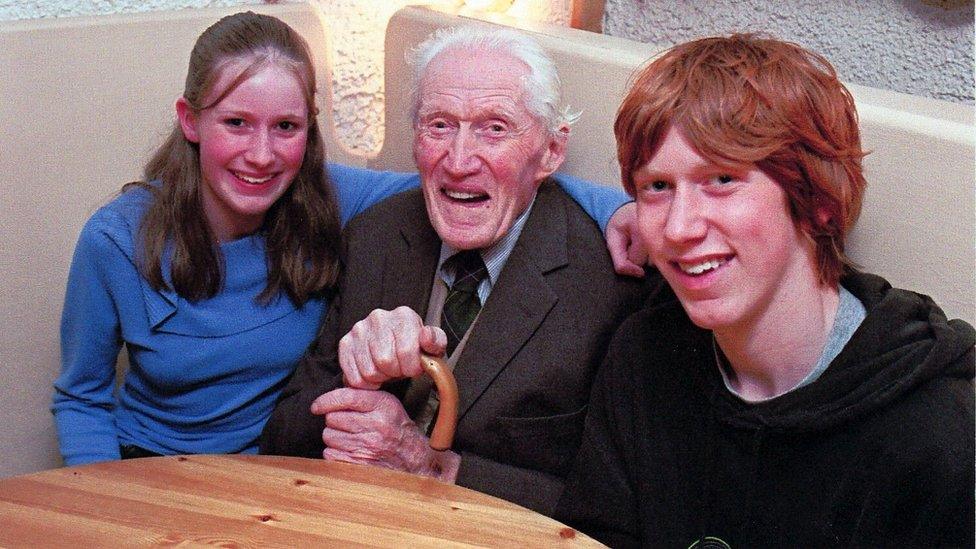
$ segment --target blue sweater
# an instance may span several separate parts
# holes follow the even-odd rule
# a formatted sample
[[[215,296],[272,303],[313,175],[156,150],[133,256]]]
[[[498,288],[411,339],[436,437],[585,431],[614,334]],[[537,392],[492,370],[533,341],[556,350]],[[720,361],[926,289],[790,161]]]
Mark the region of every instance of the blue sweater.
[[[59,436],[61,453],[68,466],[120,458],[119,444],[133,444],[157,453],[256,453],[259,435],[285,382],[314,336],[328,304],[315,298],[298,308],[283,294],[265,306],[255,300],[266,284],[267,273],[264,236],[257,234],[221,245],[226,277],[222,290],[213,297],[193,304],[171,291],[154,291],[136,268],[134,251],[140,222],[152,198],[143,188],[124,193],[95,213],[82,230],[71,264],[61,325],[62,372],[56,382],[52,408]],[[330,164],[328,172],[336,188],[343,226],[352,217],[386,197],[419,184],[418,175],[373,171]],[[603,226],[625,197],[620,191],[591,185],[559,175],[562,186]],[[129,369],[116,390],[115,362],[123,343],[128,351]],[[169,281],[169,264],[164,258],[163,275]]]

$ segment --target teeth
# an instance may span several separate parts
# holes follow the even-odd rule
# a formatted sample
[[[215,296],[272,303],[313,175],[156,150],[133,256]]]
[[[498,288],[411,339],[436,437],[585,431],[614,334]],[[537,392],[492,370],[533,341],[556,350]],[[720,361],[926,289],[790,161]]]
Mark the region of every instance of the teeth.
[[[707,271],[712,270],[717,268],[726,262],[726,260],[712,259],[696,264],[692,264],[678,263],[681,270],[688,274],[695,275],[701,274]]]
[[[253,184],[261,184],[266,182],[272,179],[274,175],[270,175],[263,178],[254,178],[235,172],[235,175],[240,179],[248,183]]]
[[[468,200],[478,198],[484,196],[483,194],[471,193],[457,191],[445,190],[445,194],[449,197],[453,199],[462,200]]]

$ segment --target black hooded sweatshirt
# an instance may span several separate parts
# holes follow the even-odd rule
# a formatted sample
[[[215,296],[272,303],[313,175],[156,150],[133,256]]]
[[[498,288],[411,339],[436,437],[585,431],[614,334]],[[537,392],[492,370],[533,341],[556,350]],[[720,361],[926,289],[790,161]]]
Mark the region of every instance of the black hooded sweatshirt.
[[[733,547],[901,546],[905,547],[974,546],[974,330],[965,321],[949,321],[929,297],[891,287],[883,278],[855,273],[840,282],[863,303],[868,314],[845,347],[816,382],[768,401],[749,405],[726,390],[716,364],[711,332],[694,327],[676,301],[638,311],[619,328],[595,383],[583,443],[574,472],[557,512],[557,518],[614,547],[640,546],[653,547],[721,547],[719,540]]]

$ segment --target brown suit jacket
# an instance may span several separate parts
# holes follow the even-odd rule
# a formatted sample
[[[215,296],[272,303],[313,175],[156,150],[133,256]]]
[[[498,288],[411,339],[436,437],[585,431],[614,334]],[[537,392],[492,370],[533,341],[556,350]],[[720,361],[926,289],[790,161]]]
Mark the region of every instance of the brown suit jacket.
[[[510,500],[548,515],[552,513],[579,445],[591,382],[616,325],[642,304],[647,293],[661,285],[656,274],[644,282],[615,275],[600,229],[560,187],[545,181],[519,239],[489,297],[457,363],[455,373],[459,388],[459,421],[453,448],[462,458],[457,484]],[[421,193],[416,189],[391,198],[358,215],[345,229],[342,253],[343,277],[317,340],[299,365],[262,434],[261,452],[321,458],[323,418],[309,413],[310,403],[319,395],[342,385],[337,356],[337,341],[374,308],[392,309],[405,304],[424,317],[442,242],[429,223]],[[408,382],[400,381],[383,387],[402,398]]]

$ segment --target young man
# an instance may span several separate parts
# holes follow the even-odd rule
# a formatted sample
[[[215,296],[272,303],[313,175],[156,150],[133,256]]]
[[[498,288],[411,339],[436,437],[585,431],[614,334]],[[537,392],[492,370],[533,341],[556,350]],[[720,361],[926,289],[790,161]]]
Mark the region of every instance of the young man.
[[[638,76],[618,114],[615,128],[624,184],[637,201],[640,232],[652,260],[676,294],[676,302],[635,313],[617,332],[595,385],[580,456],[557,517],[613,546],[716,547],[794,546],[972,546],[974,522],[974,330],[963,321],[948,319],[928,297],[892,287],[879,277],[855,271],[843,253],[845,236],[858,217],[863,193],[862,152],[853,100],[825,59],[790,43],[743,34],[680,44],[649,64]]]

